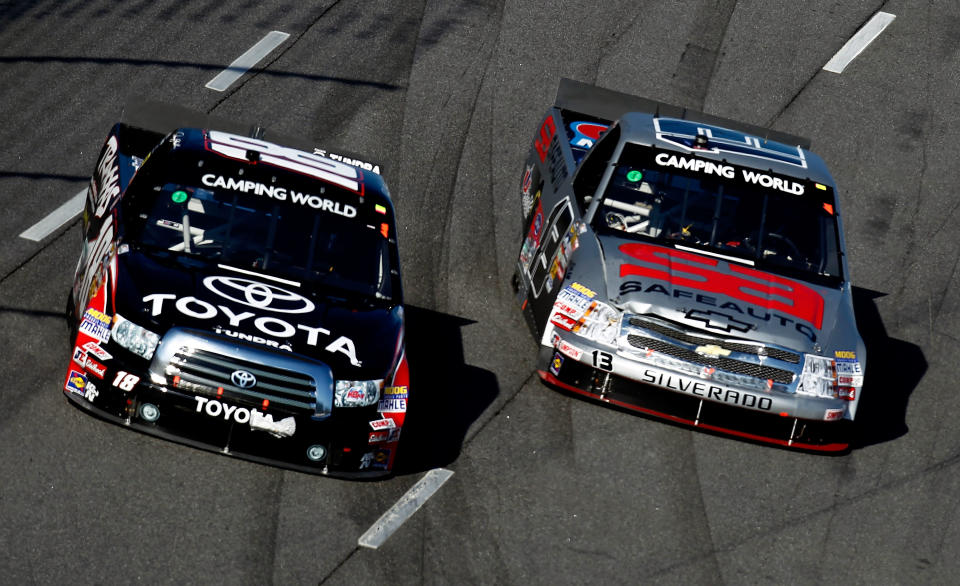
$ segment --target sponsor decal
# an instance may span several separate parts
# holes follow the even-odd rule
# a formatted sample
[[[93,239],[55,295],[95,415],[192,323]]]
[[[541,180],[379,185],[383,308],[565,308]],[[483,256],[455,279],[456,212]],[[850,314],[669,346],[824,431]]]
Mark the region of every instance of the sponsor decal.
[[[753,326],[749,323],[738,320],[731,315],[711,310],[706,311],[696,310],[688,310],[685,317],[690,320],[702,322],[708,328],[728,332],[736,331],[741,332],[746,332],[752,329]]]
[[[105,350],[95,341],[90,341],[83,345],[83,349],[88,353],[103,361],[110,360],[113,356]]]
[[[529,197],[532,186],[532,181],[534,166],[532,165],[526,165],[524,173],[522,179],[521,185],[522,195]]]
[[[574,290],[582,294],[591,299],[592,299],[598,295],[594,291],[583,285],[577,282],[573,282],[570,287]]]
[[[378,431],[383,430],[396,429],[396,425],[394,419],[390,418],[384,418],[376,420],[370,421],[370,426],[373,430]]]
[[[780,326],[786,327],[791,325],[800,333],[804,335],[814,343],[817,338],[814,329],[809,325],[798,322],[791,318],[780,314],[747,306],[742,306],[734,302],[728,301],[721,303],[716,297],[678,288],[672,288],[672,292],[662,285],[656,283],[645,286],[639,281],[624,281],[619,288],[620,295],[625,295],[633,292],[656,293],[679,299],[690,299],[702,304],[708,305],[735,312],[745,317],[767,322],[779,323]]]
[[[556,345],[557,350],[575,360],[579,360],[582,355],[582,350],[576,346],[560,338]]]
[[[165,301],[174,301],[173,305],[176,310],[187,317],[202,320],[227,317],[230,326],[236,327],[250,318],[254,327],[267,336],[279,338],[289,338],[301,331],[307,334],[306,344],[317,347],[320,335],[331,336],[330,331],[325,328],[296,324],[271,316],[256,317],[253,312],[243,311],[238,313],[223,305],[216,305],[192,296],[178,298],[173,294],[155,293],[144,297],[143,302],[149,304],[151,315],[156,316],[163,312]],[[204,278],[204,283],[213,292],[236,303],[269,311],[285,313],[302,313],[313,310],[314,306],[310,300],[280,288],[238,278],[221,276]],[[350,338],[339,336],[323,348],[328,352],[345,354],[353,365],[360,367],[361,363],[356,357],[355,345]],[[257,284],[244,287],[243,283]],[[218,333],[227,331],[222,329]]]
[[[401,413],[406,412],[407,401],[408,395],[407,390],[407,386],[393,386],[384,388],[378,406],[378,411],[382,413]]]
[[[644,243],[626,243],[618,247],[621,252],[641,262],[670,269],[664,270],[648,266],[624,263],[620,267],[620,277],[639,276],[667,282],[680,287],[689,287],[698,291],[725,295],[751,304],[778,311],[810,323],[818,330],[822,327],[824,300],[815,290],[799,282],[731,263],[726,263],[731,274],[712,269],[719,266],[719,260],[679,250],[665,248]],[[737,304],[723,304],[720,308],[743,312]]]
[[[839,398],[852,401],[856,399],[857,387],[842,387],[838,386],[837,394]]]
[[[537,137],[534,142],[535,148],[539,156],[540,162],[543,163],[546,159],[552,140],[556,133],[556,126],[552,115],[548,115],[541,126]]]
[[[296,428],[295,418],[291,416],[279,421],[274,421],[272,415],[262,413],[253,408],[241,407],[205,397],[195,396],[196,405],[195,412],[204,414],[209,417],[239,424],[249,424],[251,428],[269,432],[278,437],[288,437],[294,435]]]
[[[113,206],[120,195],[119,178],[119,168],[117,162],[118,141],[116,135],[111,135],[106,142],[105,150],[98,164],[96,175],[96,181],[92,180],[90,186],[91,194],[95,203],[95,216],[99,218],[103,216],[107,209]]]
[[[340,155],[336,153],[328,151],[324,149],[314,148],[314,154],[363,169],[363,170],[372,172],[380,176],[381,172],[379,165],[356,159]]]
[[[83,277],[75,291],[78,298],[85,296],[92,297],[96,289],[100,288],[104,259],[111,251],[113,244],[114,231],[112,215],[108,215],[104,220],[99,233],[95,239],[87,242],[87,249],[86,264],[82,272]]]
[[[381,448],[374,451],[365,453],[361,458],[359,469],[386,469],[390,459],[391,450],[387,448]]]
[[[259,344],[289,352],[293,352],[293,347],[287,342],[281,343],[277,341],[268,339],[258,336],[248,334],[223,328],[220,326],[214,326],[214,331],[219,334],[234,338]]]
[[[82,367],[86,364],[87,355],[87,351],[80,347],[75,347],[74,352],[72,357],[72,361]]]
[[[854,351],[835,351],[835,358],[840,361],[856,361],[856,355]]]
[[[94,383],[90,381],[87,381],[85,387],[83,395],[86,400],[92,403],[95,400],[99,393]]]
[[[837,380],[838,385],[856,387],[863,387],[863,375],[838,375]]]
[[[838,375],[855,376],[862,376],[863,374],[862,368],[859,362],[841,361],[839,360],[835,362],[835,368]]]
[[[557,274],[558,260],[558,255],[564,255],[564,241],[568,238],[570,229],[574,224],[574,217],[570,198],[566,197],[554,206],[548,219],[544,224],[543,235],[538,248],[532,256],[527,272],[532,291],[535,297],[539,297],[543,290],[551,291]]]
[[[554,303],[554,309],[576,320],[585,315],[592,308],[597,304],[589,297],[571,286],[569,286],[560,291]]]
[[[229,301],[257,309],[283,313],[307,313],[312,311],[316,308],[312,301],[298,294],[276,286],[238,277],[228,276],[213,276],[204,278],[203,283],[207,289]]]
[[[570,146],[588,149],[592,147],[602,134],[608,127],[608,125],[582,121],[569,124],[569,127],[573,134],[570,140]]]
[[[90,308],[85,313],[79,327],[79,331],[91,336],[103,343],[109,340],[111,320],[110,316],[96,309]]]
[[[689,379],[678,375],[660,373],[646,368],[641,375],[641,380],[646,383],[664,388],[697,396],[705,399],[762,410],[769,411],[772,406],[772,400],[767,397],[758,396],[750,393],[708,384],[702,381]]]
[[[563,364],[564,358],[562,354],[559,351],[555,352],[549,369],[552,374],[558,375],[561,368]]]
[[[83,395],[84,393],[87,380],[85,375],[82,373],[74,370],[70,370],[65,386],[65,390],[77,394]]]
[[[212,187],[245,193],[250,193],[271,198],[280,201],[289,201],[295,204],[305,205],[317,210],[337,214],[349,218],[357,217],[357,209],[353,206],[319,196],[276,185],[269,185],[254,181],[211,174],[206,174],[201,177],[201,182],[208,187]]]
[[[85,370],[100,379],[104,378],[106,374],[106,367],[98,362],[92,358],[88,356],[85,363]]]
[[[657,139],[681,148],[689,152],[698,150],[716,153],[734,153],[758,158],[778,161],[806,168],[805,156],[801,148],[766,140],[765,138],[756,137],[734,130],[710,125],[695,121],[658,117],[653,118]],[[708,139],[707,146],[696,145],[695,140],[699,135]]]
[[[370,432],[368,438],[368,444],[387,442],[394,442],[399,440],[401,428],[394,428],[396,429]]]
[[[824,421],[832,421],[842,419],[845,409],[825,409]]]
[[[540,244],[541,237],[544,219],[543,209],[541,200],[537,198],[535,212],[527,233],[520,255],[520,261],[525,270],[529,271],[532,260]]]
[[[358,193],[362,192],[361,176],[355,167],[322,155],[302,151],[247,137],[211,130],[208,134],[207,149],[230,158],[247,161],[247,151],[258,152],[260,162],[272,165],[317,178],[351,190]]]

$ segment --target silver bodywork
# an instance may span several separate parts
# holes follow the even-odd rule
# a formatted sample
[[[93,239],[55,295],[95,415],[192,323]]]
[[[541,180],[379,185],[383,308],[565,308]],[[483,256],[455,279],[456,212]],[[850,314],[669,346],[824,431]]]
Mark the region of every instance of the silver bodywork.
[[[709,402],[800,420],[852,420],[856,413],[867,355],[855,322],[835,184],[822,159],[805,148],[803,139],[774,142],[762,130],[685,111],[675,118],[663,116],[660,105],[589,86],[563,80],[557,100],[540,127],[525,168],[521,188],[524,215],[523,242],[515,282],[525,316],[543,348],[539,369],[544,378],[558,376],[564,361],[575,361],[595,371]],[[679,243],[597,232],[600,205],[622,150],[631,143],[658,153],[658,162],[691,163],[766,173],[764,185],[798,197],[822,197],[837,225],[837,274],[809,280],[764,269],[742,258]],[[578,172],[599,153],[607,163],[594,191],[578,191]],[[594,149],[597,140],[583,137],[579,129],[617,124],[616,144]],[[648,210],[624,201],[605,205],[646,225]],[[683,136],[682,129],[693,127],[704,136],[702,146],[691,146],[695,136]],[[596,376],[588,394],[603,397],[604,378]],[[811,384],[813,367],[820,377],[833,377],[833,383]]]

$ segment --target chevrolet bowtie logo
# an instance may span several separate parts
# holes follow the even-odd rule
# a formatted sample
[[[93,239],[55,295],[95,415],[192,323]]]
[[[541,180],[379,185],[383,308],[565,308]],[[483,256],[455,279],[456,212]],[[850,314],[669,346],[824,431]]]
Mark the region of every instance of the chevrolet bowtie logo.
[[[695,350],[696,353],[703,356],[718,357],[725,357],[730,355],[731,351],[717,345],[709,344],[711,345],[698,346]]]
[[[687,311],[685,317],[691,320],[703,322],[707,328],[729,332],[733,331],[746,332],[752,328],[751,324],[746,322],[740,321],[729,315],[713,311],[694,310]]]

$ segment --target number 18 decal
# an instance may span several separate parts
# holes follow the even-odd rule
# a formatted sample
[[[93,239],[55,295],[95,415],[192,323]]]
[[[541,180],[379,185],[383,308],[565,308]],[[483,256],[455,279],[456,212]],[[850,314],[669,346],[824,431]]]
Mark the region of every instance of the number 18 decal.
[[[140,380],[138,376],[130,374],[125,371],[118,371],[114,380],[113,381],[113,386],[117,387],[124,391],[131,391]]]

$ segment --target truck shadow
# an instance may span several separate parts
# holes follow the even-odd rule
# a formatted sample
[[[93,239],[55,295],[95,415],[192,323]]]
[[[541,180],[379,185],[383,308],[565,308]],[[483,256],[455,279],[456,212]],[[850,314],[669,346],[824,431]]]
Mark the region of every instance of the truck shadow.
[[[499,393],[498,381],[493,373],[477,367],[465,364],[460,329],[473,321],[421,308],[406,306],[405,320],[406,346],[410,379],[410,403],[406,415],[394,470],[397,475],[413,474],[448,465],[458,458],[469,427],[494,401]]]
[[[890,441],[906,434],[908,430],[905,419],[910,396],[927,370],[928,364],[920,348],[911,343],[889,337],[884,326],[875,301],[887,294],[856,287],[852,287],[852,296],[857,325],[866,347],[867,361],[864,384],[856,418],[856,432],[852,448],[859,448]]]

